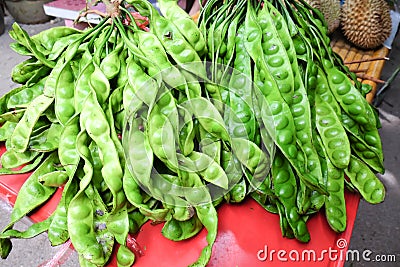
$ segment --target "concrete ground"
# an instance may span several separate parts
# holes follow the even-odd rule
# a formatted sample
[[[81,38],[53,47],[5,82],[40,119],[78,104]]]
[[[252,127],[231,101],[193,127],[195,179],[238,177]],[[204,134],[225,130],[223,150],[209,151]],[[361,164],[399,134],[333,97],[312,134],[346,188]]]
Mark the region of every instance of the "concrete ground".
[[[360,260],[348,261],[345,266],[400,266],[400,191],[399,171],[400,165],[400,133],[400,89],[398,85],[400,81],[400,75],[384,96],[384,100],[379,107],[380,116],[382,124],[381,134],[385,159],[386,174],[380,176],[387,189],[387,196],[385,202],[376,206],[361,201],[350,244],[350,249],[360,251]],[[13,250],[6,260],[0,260],[0,266],[9,267],[27,267],[38,266],[50,259],[58,252],[60,248],[51,248],[47,238],[44,234],[27,241],[15,240]],[[6,33],[0,36],[0,96],[17,85],[10,80],[11,68],[26,58],[16,54],[9,47],[11,40],[7,33],[13,22],[12,17],[6,16]],[[396,37],[390,55],[390,59],[385,65],[381,78],[386,80],[400,64],[400,37]],[[49,27],[63,24],[62,20],[55,20],[48,23],[36,25],[21,25],[31,35]],[[0,200],[0,230],[4,227],[8,222],[11,207]],[[68,267],[79,266],[75,251],[62,266]],[[378,262],[373,259],[387,259],[392,257],[394,254],[396,262],[386,263]],[[17,226],[23,228],[30,224],[30,220],[26,219]],[[362,258],[363,251],[367,258]]]

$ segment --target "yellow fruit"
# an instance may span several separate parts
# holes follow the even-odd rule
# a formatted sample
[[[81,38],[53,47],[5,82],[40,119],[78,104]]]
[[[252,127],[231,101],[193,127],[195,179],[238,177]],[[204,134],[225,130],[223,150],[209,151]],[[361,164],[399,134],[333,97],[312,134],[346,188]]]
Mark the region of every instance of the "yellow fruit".
[[[372,49],[382,45],[384,41],[388,38],[391,32],[392,25],[389,6],[385,0],[346,0],[342,7],[341,24],[343,32],[346,38],[355,45],[367,49]]]

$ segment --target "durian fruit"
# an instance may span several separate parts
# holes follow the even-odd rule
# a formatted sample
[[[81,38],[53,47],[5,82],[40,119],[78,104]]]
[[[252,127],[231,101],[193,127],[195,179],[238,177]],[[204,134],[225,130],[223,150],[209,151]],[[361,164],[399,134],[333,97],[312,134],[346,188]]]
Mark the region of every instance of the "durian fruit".
[[[312,7],[320,10],[324,17],[326,21],[328,28],[328,32],[329,34],[333,32],[339,27],[340,23],[340,15],[341,9],[340,0],[306,0],[307,3]]]
[[[373,49],[383,44],[386,39],[390,36],[392,25],[389,6],[385,0],[346,0],[342,7],[341,18],[341,27],[346,38],[356,46],[367,49]]]

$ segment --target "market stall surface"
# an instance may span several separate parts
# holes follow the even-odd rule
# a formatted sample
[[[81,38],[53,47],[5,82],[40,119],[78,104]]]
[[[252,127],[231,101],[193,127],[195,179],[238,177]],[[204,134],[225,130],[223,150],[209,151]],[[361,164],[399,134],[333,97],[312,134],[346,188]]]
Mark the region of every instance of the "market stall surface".
[[[380,176],[387,189],[387,196],[385,202],[376,206],[367,203],[361,200],[357,215],[349,249],[353,253],[347,254],[351,257],[344,266],[400,266],[400,227],[399,223],[400,219],[400,141],[399,137],[400,127],[400,75],[385,93],[379,109],[382,126],[380,132],[382,137],[385,160],[386,173]],[[6,260],[0,260],[0,266],[21,266],[25,267],[38,266],[53,258],[56,253],[60,252],[60,247],[52,248],[46,236],[43,234],[29,241],[19,240],[13,241],[13,251]],[[25,59],[10,49],[9,45],[12,41],[8,33],[14,20],[8,15],[5,20],[6,24],[6,33],[0,36],[0,96],[16,86],[11,80],[10,75],[11,71],[14,66]],[[390,59],[386,62],[381,76],[381,80],[387,80],[400,64],[400,36],[398,35],[389,54]],[[54,20],[44,24],[32,25],[21,25],[28,33],[32,35],[45,29],[64,24],[63,20]],[[11,207],[0,200],[0,226],[1,230],[8,223]],[[78,258],[75,252],[71,253],[62,266],[78,266]],[[22,228],[31,223],[27,219],[18,224]],[[383,263],[382,261],[392,261]]]

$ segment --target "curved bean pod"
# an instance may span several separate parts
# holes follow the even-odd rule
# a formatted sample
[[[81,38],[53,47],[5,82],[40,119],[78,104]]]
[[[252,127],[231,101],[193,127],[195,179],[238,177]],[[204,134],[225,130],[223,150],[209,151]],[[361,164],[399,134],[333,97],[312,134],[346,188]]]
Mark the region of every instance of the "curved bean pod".
[[[57,153],[53,152],[47,157],[29,177],[24,183],[21,188],[16,199],[13,210],[11,213],[9,226],[5,228],[8,228],[12,225],[34,209],[45,202],[52,196],[56,189],[53,187],[49,187],[45,186],[38,182],[38,178],[39,176],[56,170],[55,167],[58,163]],[[26,201],[27,198],[30,201]]]
[[[38,181],[44,185],[46,186],[53,187],[58,187],[63,186],[68,179],[69,178],[66,172],[62,170],[58,170],[48,173],[45,174],[38,177]]]
[[[69,238],[68,228],[67,221],[67,209],[72,199],[79,190],[78,186],[78,182],[71,176],[68,180],[63,189],[62,196],[58,205],[53,215],[53,219],[48,229],[47,233],[50,243],[54,246],[60,245],[66,242]]]
[[[39,154],[39,152],[35,151],[29,150],[22,152],[17,152],[13,150],[6,150],[1,156],[1,162],[2,168],[8,168],[10,169],[19,167],[34,160]]]
[[[89,137],[85,130],[81,130],[77,138],[77,147],[79,155],[84,159],[84,168],[83,166],[84,175],[81,179],[78,192],[70,202],[67,212],[68,231],[70,236],[71,241],[79,255],[94,264],[104,265],[106,261],[102,245],[98,242],[94,227],[94,205],[85,192],[88,188],[92,178],[93,172],[92,166],[88,157],[90,154],[87,144]]]
[[[329,158],[334,165],[339,168],[346,168],[349,164],[351,152],[350,148],[350,144],[345,131],[340,121],[333,110],[330,105],[323,101],[318,97],[317,98],[315,103],[316,105],[315,109],[316,111],[316,125]]]
[[[45,152],[49,152],[58,149],[60,140],[60,134],[63,130],[63,126],[61,124],[57,123],[52,123],[49,128],[44,131],[38,135],[34,136],[30,139],[29,145],[30,149],[34,151]]]
[[[310,235],[307,229],[305,222],[298,213],[296,205],[297,185],[296,179],[293,171],[288,161],[283,156],[281,153],[277,153],[274,158],[272,166],[272,182],[274,187],[274,191],[276,195],[284,207],[283,215],[286,219],[291,228],[296,239],[302,242],[308,242],[310,239]]]
[[[328,60],[324,59],[322,63],[327,75],[328,82],[330,86],[331,90],[335,97],[338,102],[345,112],[354,120],[367,129],[376,128],[376,123],[374,115],[372,109],[367,101],[355,87],[351,82],[349,78]]]
[[[39,118],[48,107],[53,103],[54,99],[44,95],[40,95],[35,98],[27,108],[27,109],[20,121],[16,126],[13,133],[10,138],[10,142],[11,146],[14,150],[18,152],[22,152],[26,150],[28,146],[31,133],[35,125]]]
[[[210,259],[212,252],[212,247],[216,239],[217,234],[218,222],[218,218],[217,213],[214,206],[210,203],[195,206],[196,212],[199,219],[204,226],[207,230],[207,234],[206,238],[208,245],[203,248],[199,257],[196,262],[189,266],[206,266]]]
[[[5,141],[10,138],[14,130],[16,125],[17,125],[17,122],[6,121],[5,123],[1,125],[0,130],[0,141]]]
[[[44,232],[48,229],[51,222],[52,222],[53,216],[49,216],[48,218],[40,222],[33,223],[33,224],[29,226],[26,230],[22,231],[17,230],[13,229],[10,229],[4,232],[0,233],[0,239],[16,238],[20,238],[27,239],[32,238]]]
[[[368,203],[375,204],[379,203],[384,201],[385,195],[385,188],[383,184],[367,166],[360,160],[354,156],[351,156],[350,163],[344,171],[349,178],[353,186],[358,190],[361,195]]]
[[[113,206],[112,210],[114,210],[124,202],[122,187],[122,181],[123,173],[121,165],[120,165],[118,152],[110,135],[110,127],[106,117],[98,101],[94,92],[91,92],[88,96],[84,104],[86,108],[82,110],[80,119],[81,127],[82,128],[86,129],[89,135],[92,139],[98,145],[100,153],[100,157],[103,163],[102,174],[105,182],[112,193],[113,197]]]
[[[163,0],[158,2],[161,11],[163,15],[167,18],[175,25],[191,46],[195,49],[197,53],[201,56],[205,53],[207,49],[205,40],[201,32],[194,21],[192,17],[184,10],[178,5],[176,0]]]
[[[68,121],[61,132],[59,141],[58,154],[60,162],[63,166],[69,177],[73,176],[78,166],[80,159],[78,152],[76,148],[76,141],[80,130],[79,127],[79,117],[75,116]]]
[[[129,248],[124,245],[122,245],[118,248],[117,257],[117,261],[118,267],[130,267],[135,261],[135,255]]]
[[[170,240],[177,241],[185,240],[190,238],[194,236],[198,233],[199,233],[203,226],[201,222],[197,216],[193,216],[189,219],[185,221],[180,221],[173,219],[167,221],[164,225],[161,232],[163,236]]]
[[[269,11],[270,6],[266,3],[257,15],[257,22],[262,33],[261,45],[266,65],[276,83],[278,89],[287,104],[291,105],[294,93],[294,79],[291,65],[291,61],[282,42],[283,38],[280,38],[272,18]]]
[[[43,93],[45,82],[46,84],[47,77],[45,77],[33,85],[31,86],[25,86],[24,89],[10,97],[7,103],[7,107],[8,109],[17,108],[25,108],[29,105],[31,101],[41,94]]]
[[[327,178],[327,189],[329,193],[325,200],[325,214],[328,222],[330,226],[334,231],[339,232],[343,232],[346,228],[347,222],[346,209],[346,205],[344,195],[344,173],[342,169],[337,168],[330,162],[329,157],[326,157],[328,173]]]

